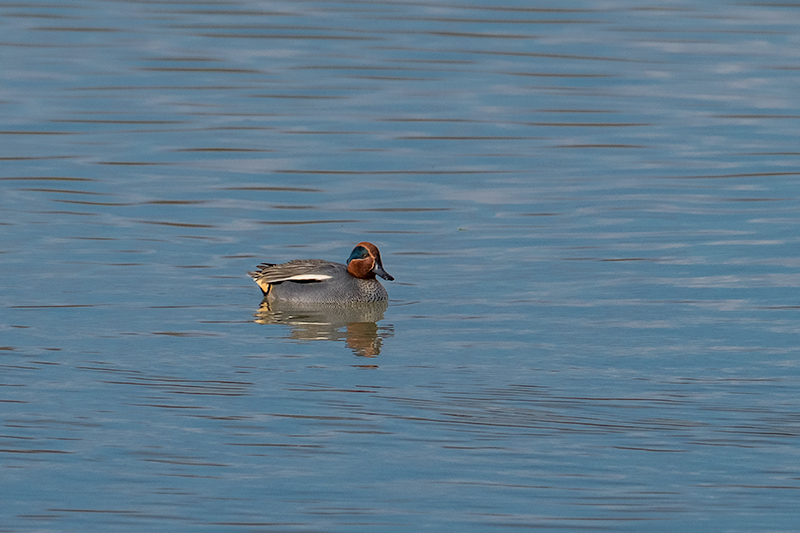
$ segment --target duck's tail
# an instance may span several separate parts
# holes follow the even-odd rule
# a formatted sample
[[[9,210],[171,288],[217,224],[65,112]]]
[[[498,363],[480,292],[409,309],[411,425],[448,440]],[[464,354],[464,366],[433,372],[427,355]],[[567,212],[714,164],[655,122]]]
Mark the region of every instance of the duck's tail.
[[[263,263],[258,265],[256,271],[248,271],[247,274],[253,278],[262,291],[264,297],[267,296],[271,288],[271,284],[264,280],[262,276],[264,269],[275,266],[275,264]]]

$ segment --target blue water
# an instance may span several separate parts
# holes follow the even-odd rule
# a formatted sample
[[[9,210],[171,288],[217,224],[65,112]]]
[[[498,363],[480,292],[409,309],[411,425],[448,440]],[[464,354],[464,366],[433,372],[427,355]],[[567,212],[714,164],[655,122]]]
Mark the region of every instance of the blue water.
[[[485,531],[531,529],[639,531],[794,531],[800,528],[799,266],[800,185],[799,10],[795,5],[730,2],[604,3],[574,1],[541,7],[526,3],[234,2],[190,3],[86,1],[0,4],[0,528],[4,531],[126,530],[369,531]],[[381,315],[264,314],[259,289],[245,273],[259,263],[314,257],[343,262],[362,239],[378,244],[388,273],[389,306]]]

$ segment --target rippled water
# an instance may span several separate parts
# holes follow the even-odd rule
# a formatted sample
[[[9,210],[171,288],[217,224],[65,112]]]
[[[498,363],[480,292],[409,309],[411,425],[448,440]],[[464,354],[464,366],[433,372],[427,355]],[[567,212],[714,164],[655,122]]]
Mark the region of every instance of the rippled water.
[[[485,530],[536,528],[630,531],[792,531],[800,528],[799,292],[800,160],[800,9],[793,3],[719,2],[415,3],[345,2],[69,2],[0,4],[0,409],[0,525],[4,531],[125,530],[143,529],[304,531]],[[244,274],[260,262],[316,257],[343,262],[358,241],[375,241],[392,276],[389,307],[341,313],[264,308],[258,287]]]

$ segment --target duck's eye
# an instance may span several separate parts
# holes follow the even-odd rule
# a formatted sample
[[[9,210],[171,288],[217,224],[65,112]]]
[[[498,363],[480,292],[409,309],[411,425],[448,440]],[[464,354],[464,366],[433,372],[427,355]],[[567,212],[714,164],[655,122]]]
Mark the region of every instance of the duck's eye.
[[[369,253],[367,249],[362,246],[358,246],[354,248],[347,262],[349,264],[352,260],[357,259],[363,259],[369,257]]]

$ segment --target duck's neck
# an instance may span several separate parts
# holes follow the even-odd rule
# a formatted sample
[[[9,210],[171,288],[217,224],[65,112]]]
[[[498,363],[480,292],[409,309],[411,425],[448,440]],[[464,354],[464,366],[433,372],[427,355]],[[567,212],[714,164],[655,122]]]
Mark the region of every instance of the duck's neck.
[[[374,279],[375,275],[372,271],[374,266],[374,262],[372,258],[367,258],[365,259],[355,259],[350,261],[347,267],[348,272],[354,277],[364,279]]]

